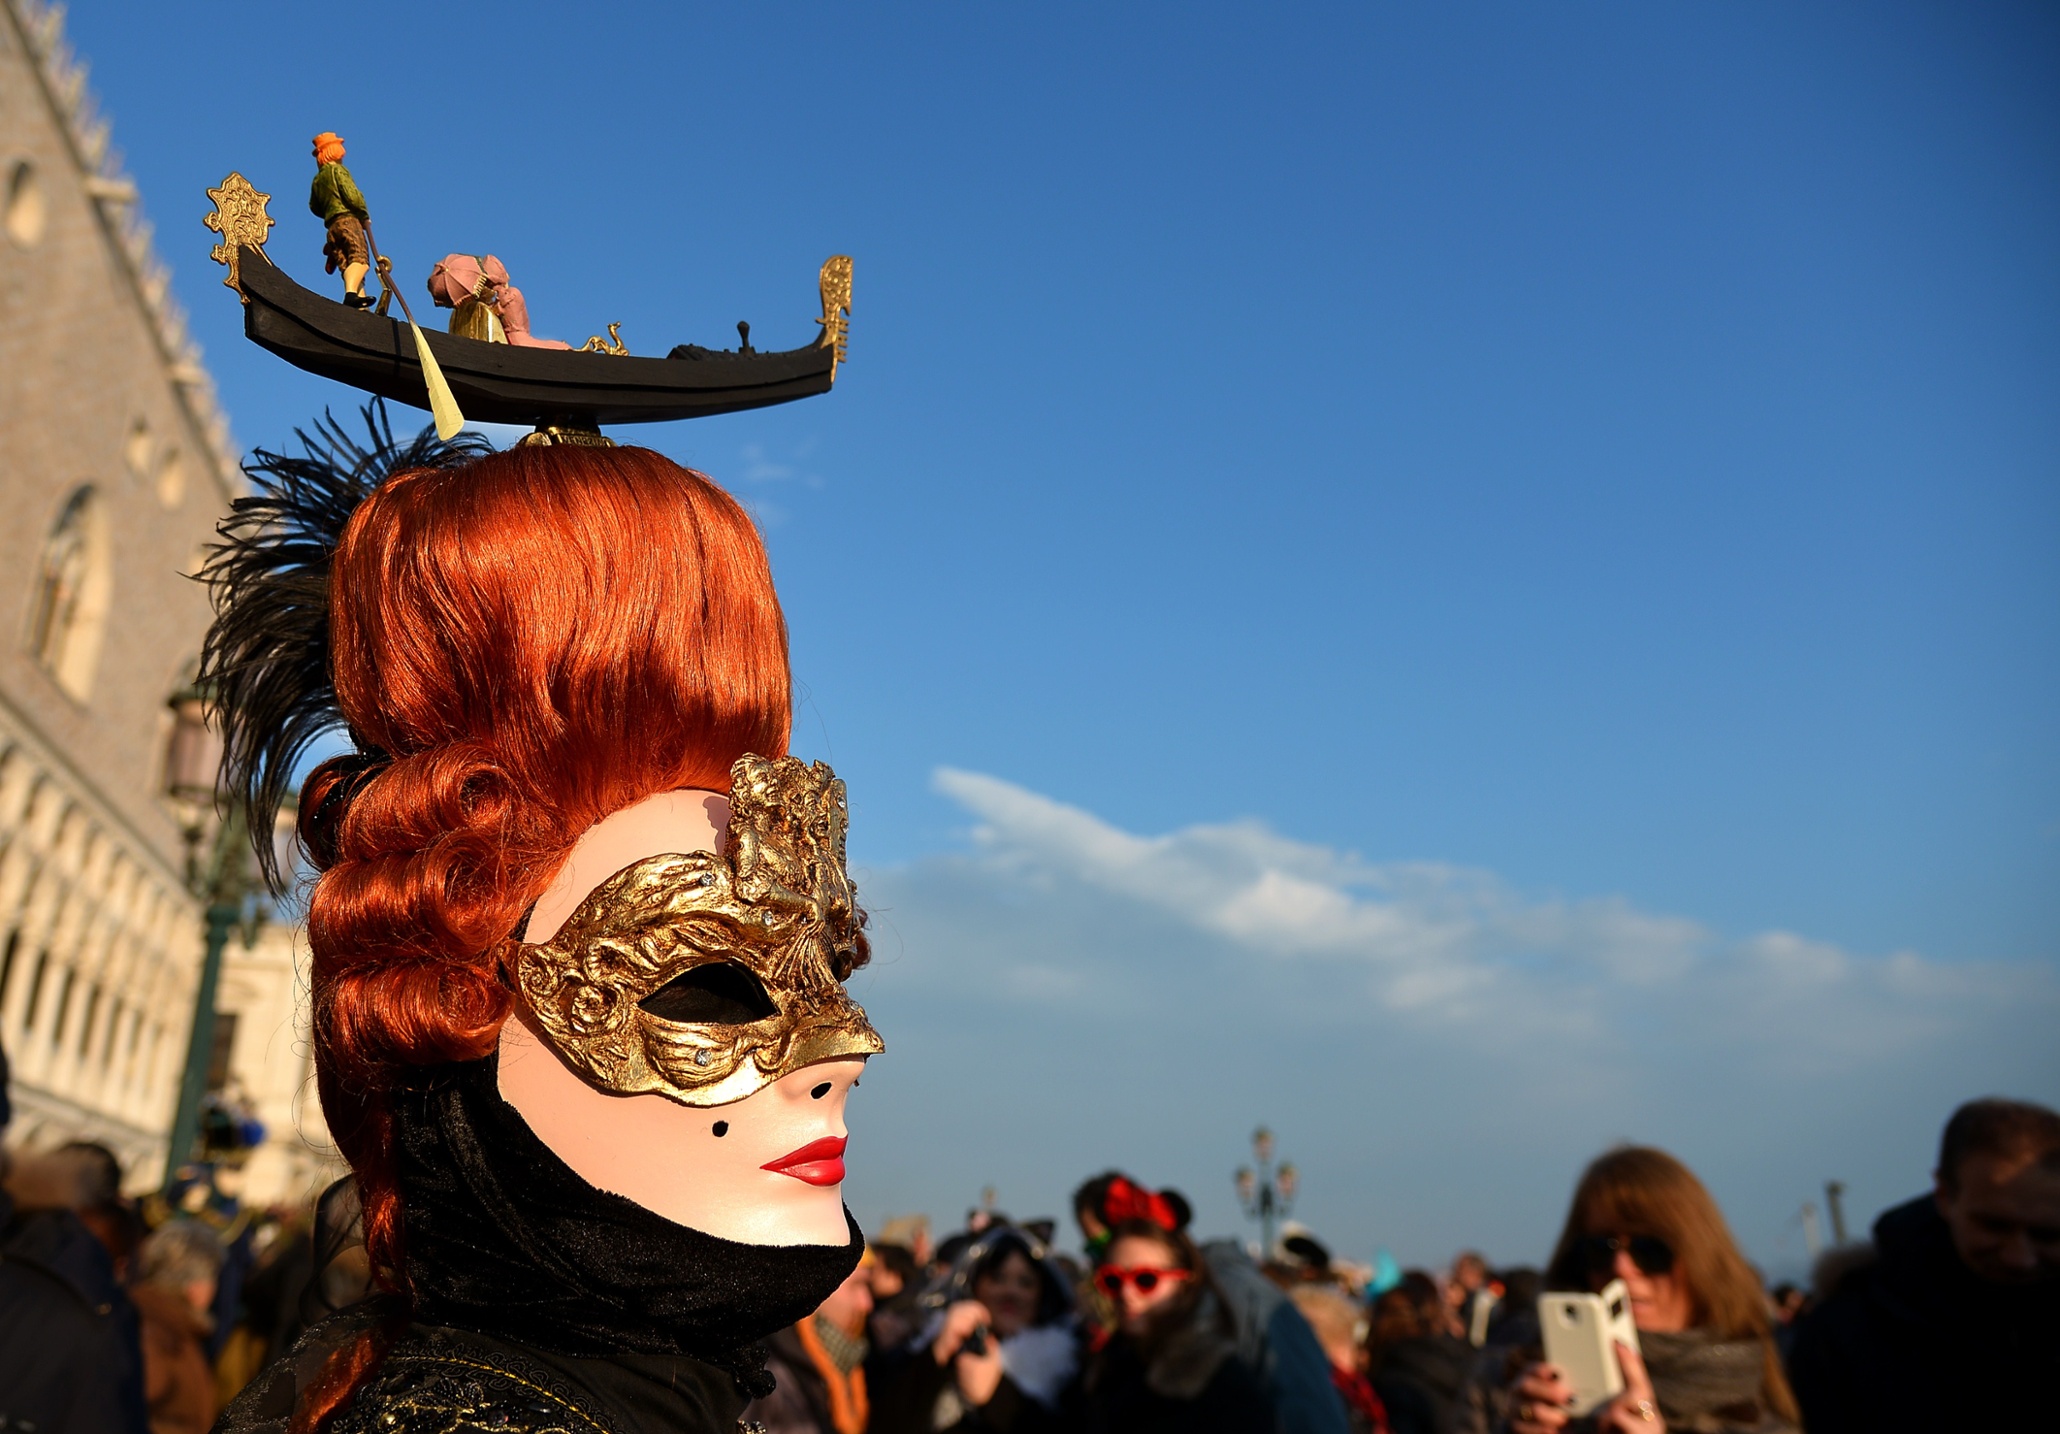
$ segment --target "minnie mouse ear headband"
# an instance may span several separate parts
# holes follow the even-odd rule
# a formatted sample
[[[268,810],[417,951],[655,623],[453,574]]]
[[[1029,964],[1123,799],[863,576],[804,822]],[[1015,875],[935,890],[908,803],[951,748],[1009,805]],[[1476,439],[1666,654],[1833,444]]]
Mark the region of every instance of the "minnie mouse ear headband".
[[[1116,1175],[1110,1181],[1096,1212],[1104,1226],[1112,1230],[1125,1223],[1148,1223],[1171,1234],[1185,1229],[1192,1217],[1192,1210],[1185,1198],[1173,1190],[1153,1191],[1121,1175]]]

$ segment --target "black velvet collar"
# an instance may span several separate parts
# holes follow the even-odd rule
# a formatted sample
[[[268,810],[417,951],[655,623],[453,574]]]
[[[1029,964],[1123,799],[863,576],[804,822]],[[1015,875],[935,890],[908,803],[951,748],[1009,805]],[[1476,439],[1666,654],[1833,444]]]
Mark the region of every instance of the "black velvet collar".
[[[394,1129],[398,1179],[405,1212],[405,1262],[418,1322],[470,1330],[564,1356],[689,1355],[727,1370],[748,1397],[771,1392],[760,1339],[809,1315],[857,1267],[864,1239],[847,1211],[852,1240],[844,1246],[761,1246],[733,1242],[673,1223],[626,1199],[591,1186],[561,1161],[498,1094],[496,1058],[442,1067],[423,1085],[396,1093]]]

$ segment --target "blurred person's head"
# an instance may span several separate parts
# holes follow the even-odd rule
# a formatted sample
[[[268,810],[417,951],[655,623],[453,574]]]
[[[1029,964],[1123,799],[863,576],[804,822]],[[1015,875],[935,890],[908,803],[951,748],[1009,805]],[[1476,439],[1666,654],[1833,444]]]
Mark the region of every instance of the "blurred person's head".
[[[1979,1278],[1999,1284],[2022,1284],[2060,1278],[2060,1113],[2026,1102],[1989,1097],[1960,1106],[1945,1126],[1935,1178],[1934,1199],[1962,1262]]]
[[[988,1308],[996,1334],[1005,1340],[1031,1327],[1047,1325],[1064,1318],[1073,1308],[1072,1287],[1050,1260],[1048,1247],[1034,1233],[1002,1225],[981,1238],[977,1252],[969,1251],[970,1265],[965,1274],[965,1293]]]
[[[1369,1331],[1369,1322],[1363,1308],[1336,1287],[1304,1282],[1291,1291],[1290,1298],[1308,1323],[1332,1366],[1347,1373],[1359,1373],[1367,1362],[1364,1343]]]
[[[1107,1171],[1078,1187],[1073,1200],[1075,1217],[1081,1229],[1090,1256],[1098,1256],[1106,1246],[1115,1227],[1127,1221],[1140,1220],[1172,1229],[1184,1229],[1192,1217],[1191,1207],[1181,1194],[1173,1189],[1154,1191],[1118,1171]]]
[[[1085,1182],[1076,1189],[1073,1196],[1073,1213],[1089,1252],[1098,1253],[1107,1243],[1109,1230],[1101,1215],[1101,1207],[1110,1184],[1121,1177],[1119,1172],[1108,1171]]]
[[[122,1201],[122,1172],[119,1160],[109,1148],[102,1143],[87,1141],[72,1141],[59,1146],[55,1153],[76,1163],[80,1173],[84,1202],[89,1205],[112,1205]]]
[[[881,1226],[876,1244],[884,1246],[899,1246],[910,1251],[918,1268],[929,1264],[934,1251],[928,1216],[919,1214],[891,1218]]]
[[[1462,1298],[1484,1287],[1489,1281],[1489,1266],[1484,1256],[1477,1251],[1467,1250],[1455,1255],[1451,1268],[1450,1283]]]
[[[920,1267],[913,1251],[900,1244],[873,1242],[868,1247],[869,1259],[865,1266],[870,1273],[873,1295],[876,1303],[895,1298],[912,1289],[919,1279]]]
[[[1397,1285],[1381,1293],[1372,1303],[1365,1340],[1370,1368],[1378,1370],[1388,1350],[1402,1342],[1450,1333],[1450,1320],[1438,1281],[1422,1270],[1407,1270]]]
[[[220,1241],[212,1229],[197,1221],[177,1217],[157,1229],[143,1242],[138,1258],[138,1281],[179,1292],[196,1314],[204,1315],[213,1303],[224,1255]]]
[[[56,1148],[50,1159],[67,1164],[77,1182],[74,1210],[80,1221],[108,1252],[119,1279],[127,1279],[131,1271],[134,1255],[145,1233],[139,1215],[121,1193],[122,1172],[119,1160],[109,1148],[97,1142],[73,1141]]]
[[[1331,1282],[1332,1278],[1332,1259],[1329,1249],[1317,1239],[1304,1230],[1285,1235],[1280,1241],[1280,1255],[1271,1268],[1277,1268],[1285,1278],[1287,1284]]]
[[[919,1304],[934,1311],[968,1298],[987,1307],[995,1335],[1006,1340],[1032,1327],[1047,1325],[1065,1318],[1074,1308],[1073,1288],[1050,1259],[1048,1248],[1032,1234],[1012,1225],[997,1225],[978,1235],[966,1237],[948,1272],[923,1292]]]
[[[958,1265],[966,1253],[978,1241],[978,1236],[970,1232],[961,1231],[947,1237],[936,1246],[931,1260],[932,1268],[941,1272],[949,1272]]]
[[[1544,1289],[1543,1273],[1534,1267],[1518,1266],[1500,1271],[1497,1280],[1503,1287],[1505,1301],[1526,1305],[1534,1304],[1537,1297]]]
[[[1095,1286],[1110,1300],[1121,1332],[1133,1339],[1151,1340],[1180,1320],[1198,1299],[1202,1265],[1197,1249],[1186,1233],[1147,1219],[1129,1219],[1114,1225],[1095,1275]]]
[[[867,1319],[874,1307],[873,1276],[875,1263],[868,1254],[824,1301],[815,1312],[816,1316],[849,1335],[856,1336],[865,1330]]]
[[[995,1332],[1004,1340],[1061,1315],[1068,1302],[1056,1276],[1044,1268],[1024,1236],[1005,1234],[993,1242],[975,1266],[969,1285],[971,1296],[989,1310]]]
[[[1638,1329],[1661,1334],[1703,1328],[1723,1339],[1755,1338],[1762,1343],[1766,1365],[1764,1392],[1776,1411],[1793,1419],[1795,1410],[1771,1336],[1771,1323],[1760,1281],[1737,1247],[1712,1196],[1692,1172],[1673,1156],[1653,1148],[1624,1146],[1600,1156],[1584,1171],[1546,1274],[1553,1288],[1599,1291],[1615,1279],[1625,1283]]]

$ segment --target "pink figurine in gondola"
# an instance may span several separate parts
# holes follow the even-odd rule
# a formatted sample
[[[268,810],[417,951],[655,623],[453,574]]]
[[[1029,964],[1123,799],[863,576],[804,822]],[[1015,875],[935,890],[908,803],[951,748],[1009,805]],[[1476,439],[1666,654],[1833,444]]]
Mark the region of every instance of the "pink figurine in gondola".
[[[449,254],[433,268],[428,285],[436,306],[454,309],[450,332],[457,335],[518,346],[566,350],[572,347],[567,342],[534,336],[530,331],[526,303],[520,290],[513,286],[503,263],[494,255]]]

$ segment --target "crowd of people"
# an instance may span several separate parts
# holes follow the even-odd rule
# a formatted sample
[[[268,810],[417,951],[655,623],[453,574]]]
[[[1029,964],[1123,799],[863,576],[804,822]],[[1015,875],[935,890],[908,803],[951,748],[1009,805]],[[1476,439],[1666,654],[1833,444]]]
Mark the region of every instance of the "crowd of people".
[[[1660,1149],[1624,1146],[1598,1156],[1579,1180],[1555,1245],[1543,1265],[1500,1268],[1468,1251],[1443,1270],[1367,1271],[1338,1262],[1310,1235],[1284,1240],[1263,1260],[1233,1241],[1197,1241],[1184,1197],[1113,1170],[1084,1183],[1073,1199],[1080,1255],[1059,1249],[1056,1223],[975,1210],[963,1229],[937,1242],[914,1216],[878,1230],[858,1268],[815,1312],[770,1340],[775,1389],[745,1412],[769,1434],[931,1434],[935,1431],[1254,1434],[1555,1434],[1559,1431],[1921,1431],[2030,1427],[2060,1388],[2060,1115],[2037,1105],[1990,1098],[1961,1107],[1943,1134],[1932,1190],[1880,1216],[1871,1242],[1828,1252],[1808,1288],[1763,1286],[1701,1180]],[[0,1200],[0,1430],[55,1434],[203,1434],[228,1399],[316,1319],[365,1295],[370,1281],[347,1198],[329,1197],[321,1211],[232,1218],[205,1181],[140,1205],[123,1197],[113,1156],[84,1143],[38,1154],[10,1151]],[[1541,1356],[1540,1293],[1601,1290],[1619,1280],[1627,1293],[1637,1341],[1616,1346],[1622,1392],[1576,1416],[1572,1375]]]

